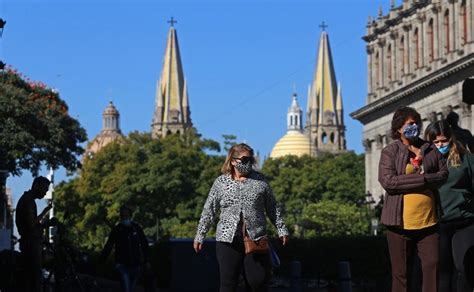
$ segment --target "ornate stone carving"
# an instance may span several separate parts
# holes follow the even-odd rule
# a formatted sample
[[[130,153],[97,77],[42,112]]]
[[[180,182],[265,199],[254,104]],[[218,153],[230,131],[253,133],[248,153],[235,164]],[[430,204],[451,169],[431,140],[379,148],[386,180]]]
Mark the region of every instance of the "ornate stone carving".
[[[430,112],[428,116],[428,118],[427,118],[430,123],[437,121],[437,113],[433,111],[434,112]]]
[[[365,152],[370,152],[371,150],[371,140],[369,139],[364,139],[362,142],[362,144],[365,150]]]
[[[375,136],[375,140],[377,148],[380,149],[383,147],[383,136],[380,134],[379,134]]]
[[[472,116],[471,105],[463,102],[462,101],[460,105],[461,109],[461,113],[463,117],[470,117]]]

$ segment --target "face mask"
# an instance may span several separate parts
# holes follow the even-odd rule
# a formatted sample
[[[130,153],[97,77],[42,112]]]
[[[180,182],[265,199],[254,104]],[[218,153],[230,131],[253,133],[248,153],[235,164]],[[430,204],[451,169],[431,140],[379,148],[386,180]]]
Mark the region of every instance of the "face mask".
[[[447,145],[438,147],[437,148],[443,155],[448,153],[450,149],[450,145],[448,143]]]
[[[121,221],[121,225],[122,224],[125,226],[130,226],[131,224],[131,220],[129,219],[125,219]]]
[[[245,175],[249,174],[252,170],[252,163],[253,162],[249,161],[245,163],[241,162],[238,162],[235,166],[235,167],[241,174]]]
[[[419,134],[419,129],[417,124],[411,124],[413,125],[408,125],[404,127],[403,131],[404,137],[410,140],[413,140],[417,138]]]

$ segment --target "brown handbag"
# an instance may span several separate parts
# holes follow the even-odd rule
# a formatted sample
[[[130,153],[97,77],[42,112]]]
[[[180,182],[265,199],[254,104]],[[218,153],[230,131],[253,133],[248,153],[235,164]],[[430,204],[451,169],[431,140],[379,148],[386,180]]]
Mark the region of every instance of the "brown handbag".
[[[255,241],[250,238],[246,230],[245,223],[243,226],[243,238],[245,250],[245,254],[258,253],[268,253],[269,251],[269,244],[268,239],[267,237],[263,237],[258,240]]]

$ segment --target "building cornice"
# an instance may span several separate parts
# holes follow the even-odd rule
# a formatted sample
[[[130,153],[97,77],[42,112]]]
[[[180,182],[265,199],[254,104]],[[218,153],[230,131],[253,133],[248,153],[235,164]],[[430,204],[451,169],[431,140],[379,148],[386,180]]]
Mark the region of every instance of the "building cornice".
[[[366,35],[361,38],[368,43],[376,40],[379,36],[388,32],[395,26],[403,23],[403,20],[415,14],[419,10],[431,4],[431,1],[426,0],[420,1],[413,3],[411,7],[407,9],[403,9],[403,6],[394,9],[399,11],[397,17],[390,18],[390,14],[381,18],[377,21],[373,21],[369,26],[377,26],[373,29],[373,33]],[[378,23],[382,23],[383,24],[379,27]]]
[[[367,105],[351,113],[351,118],[359,120],[364,125],[378,118],[373,114],[383,108],[386,108],[396,103],[401,102],[408,98],[413,97],[414,94],[423,90],[431,86],[435,83],[439,82],[453,75],[458,72],[470,67],[474,65],[474,52],[448,65],[443,67],[424,77],[383,97],[378,100]]]

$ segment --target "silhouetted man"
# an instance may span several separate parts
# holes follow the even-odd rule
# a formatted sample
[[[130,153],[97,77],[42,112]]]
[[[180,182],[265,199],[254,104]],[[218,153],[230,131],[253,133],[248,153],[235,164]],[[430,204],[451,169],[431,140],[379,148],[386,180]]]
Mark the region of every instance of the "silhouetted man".
[[[20,235],[20,250],[22,255],[24,266],[24,270],[25,274],[23,280],[25,291],[42,291],[42,244],[43,228],[41,221],[52,207],[51,203],[44,209],[40,215],[37,215],[37,207],[34,199],[43,199],[49,189],[50,181],[46,178],[41,176],[34,179],[31,189],[23,194],[19,200],[16,207],[16,223],[18,231]]]
[[[461,128],[458,124],[459,122],[459,115],[453,111],[452,111],[447,115],[446,119],[448,123],[451,127],[453,134],[456,140],[459,142],[467,149],[472,153],[474,152],[474,139],[470,131],[466,129]]]
[[[115,248],[115,267],[120,276],[122,291],[127,292],[133,291],[135,285],[138,277],[142,269],[149,268],[148,257],[148,242],[141,227],[136,223],[131,220],[132,211],[129,207],[123,206],[120,210],[120,221],[112,230],[100,257],[101,262],[105,261],[112,248]]]

